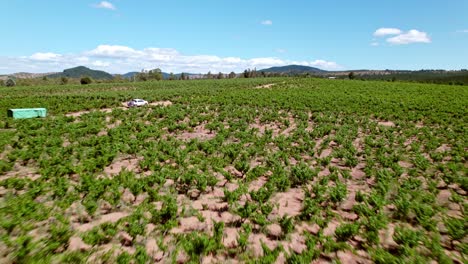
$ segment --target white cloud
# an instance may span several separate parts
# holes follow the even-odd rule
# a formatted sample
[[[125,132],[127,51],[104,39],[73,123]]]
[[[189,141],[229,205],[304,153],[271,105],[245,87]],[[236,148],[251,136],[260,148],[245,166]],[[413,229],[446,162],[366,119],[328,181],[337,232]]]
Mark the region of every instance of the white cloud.
[[[399,45],[415,43],[430,43],[431,40],[427,33],[413,29],[405,32],[397,28],[380,28],[375,31],[373,35],[376,37],[388,37],[386,40],[387,42],[392,44]],[[370,44],[373,46],[377,46],[380,44],[375,40]],[[396,35],[397,36],[390,37],[392,35]]]
[[[33,60],[42,61],[55,61],[61,58],[62,56],[62,55],[54,53],[48,52],[46,53],[36,53],[30,56],[29,58]]]
[[[431,40],[426,32],[422,32],[414,29],[407,32],[388,39],[386,41],[392,44],[400,45],[404,44],[419,43],[429,43],[432,41]]]
[[[310,61],[294,61],[287,64],[292,64],[308,66],[315,67],[327,70],[335,70],[342,69],[342,66],[338,65],[336,62],[328,61],[320,59],[316,59],[318,60]]]
[[[267,57],[265,58],[256,58],[248,60],[248,63],[253,66],[267,66],[265,65],[272,66],[276,66],[283,65],[284,63],[284,61],[277,58]]]
[[[107,1],[101,1],[101,2],[95,5],[94,6],[94,7],[99,8],[107,9],[112,10],[116,10],[116,7],[111,3]]]
[[[99,45],[98,47],[88,52],[85,53],[90,56],[102,57],[117,58],[121,58],[136,57],[142,54],[140,53],[142,52],[137,52],[137,51],[131,48],[125,46],[113,45]]]
[[[149,69],[160,68],[166,72],[180,72],[205,73],[209,71],[214,72],[241,72],[247,68],[254,69],[261,69],[276,66],[280,66],[292,64],[296,64],[316,67],[328,70],[335,70],[343,68],[335,62],[324,60],[298,61],[285,60],[277,57],[244,58],[236,57],[223,57],[212,55],[185,55],[174,49],[170,48],[147,48],[139,50],[130,47],[117,45],[99,45],[94,49],[73,54],[58,54],[50,52],[40,53],[36,53],[30,56],[22,57],[0,57],[0,65],[6,68],[1,72],[10,73],[23,71],[30,72],[44,72],[61,71],[64,69],[82,65],[92,68],[97,68],[112,73],[125,73],[131,71],[138,71],[142,69]]]
[[[95,61],[91,63],[93,66],[103,68],[101,67],[106,67],[110,66],[110,62],[102,61],[99,60]]]
[[[273,24],[274,23],[270,20],[263,20],[265,21],[261,21],[262,26],[263,25],[265,25],[269,26]]]
[[[403,32],[399,29],[395,28],[379,28],[374,32],[374,36],[379,37],[390,35],[397,35],[402,33]]]

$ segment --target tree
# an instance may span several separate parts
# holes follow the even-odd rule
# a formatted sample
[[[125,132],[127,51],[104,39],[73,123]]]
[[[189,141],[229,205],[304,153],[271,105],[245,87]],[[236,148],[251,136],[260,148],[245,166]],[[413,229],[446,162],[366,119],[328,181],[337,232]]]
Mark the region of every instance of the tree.
[[[211,71],[209,71],[206,76],[206,78],[211,79],[213,78]]]
[[[185,73],[182,72],[179,78],[181,80],[185,80],[186,78]]]
[[[83,76],[80,80],[80,83],[83,85],[91,84],[93,81],[90,77],[86,76],[84,78]]]
[[[221,72],[219,72],[217,76],[217,79],[223,79],[224,78],[224,74]]]
[[[11,78],[10,78],[5,82],[5,86],[7,87],[11,87],[16,86],[16,84],[15,80],[14,80]]]
[[[118,74],[114,75],[113,81],[116,82],[121,82],[125,81],[122,75],[121,74]]]
[[[354,77],[356,77],[354,72],[350,72],[348,75],[349,79],[351,79],[352,80],[356,78]]]
[[[235,72],[231,72],[229,75],[230,80],[231,79],[236,78],[236,76],[237,76]]]
[[[151,70],[148,72],[149,78],[147,79],[152,80],[158,80],[158,81],[163,79],[163,75],[161,69],[157,68],[152,70]]]
[[[255,67],[253,71],[250,71],[250,78],[256,78],[257,76],[257,71]]]
[[[244,70],[243,75],[244,78],[249,78],[250,76],[250,69],[246,70],[248,69]]]
[[[135,79],[138,81],[147,81],[148,79],[148,73],[143,70],[140,73],[136,74]]]
[[[171,72],[169,76],[169,80],[175,80],[175,77],[173,73]]]
[[[68,78],[63,76],[63,77],[60,78],[60,84],[62,85],[66,85],[68,82]]]

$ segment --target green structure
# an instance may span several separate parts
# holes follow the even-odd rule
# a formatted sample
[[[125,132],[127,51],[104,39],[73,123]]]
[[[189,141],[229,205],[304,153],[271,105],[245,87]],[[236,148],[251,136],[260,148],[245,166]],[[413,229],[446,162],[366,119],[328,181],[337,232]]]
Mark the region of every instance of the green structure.
[[[25,108],[23,109],[9,109],[7,115],[8,113],[8,117],[12,117],[15,119],[33,118],[42,117],[46,117],[47,113],[47,109],[45,108]]]

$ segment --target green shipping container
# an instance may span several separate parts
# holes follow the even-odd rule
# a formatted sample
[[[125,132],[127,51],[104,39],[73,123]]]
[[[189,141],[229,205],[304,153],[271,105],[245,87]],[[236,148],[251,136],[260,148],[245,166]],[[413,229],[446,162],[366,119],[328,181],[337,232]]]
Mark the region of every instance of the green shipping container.
[[[15,119],[33,118],[42,117],[46,117],[47,113],[47,112],[46,108],[25,108],[23,109],[9,109],[7,115],[8,113],[8,117],[12,117]]]

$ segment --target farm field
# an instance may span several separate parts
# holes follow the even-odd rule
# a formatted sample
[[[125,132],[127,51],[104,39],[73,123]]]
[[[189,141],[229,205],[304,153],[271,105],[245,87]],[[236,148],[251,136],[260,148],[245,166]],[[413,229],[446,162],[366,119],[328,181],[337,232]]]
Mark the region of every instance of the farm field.
[[[456,86],[301,78],[171,81],[111,84],[0,88],[0,263],[320,263],[330,262],[353,263],[466,263],[468,254],[467,220],[468,162],[468,87]],[[13,120],[6,117],[7,108],[46,107],[49,117],[42,119]],[[142,98],[152,103],[147,107],[125,109],[121,104],[133,98]]]

